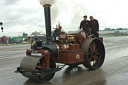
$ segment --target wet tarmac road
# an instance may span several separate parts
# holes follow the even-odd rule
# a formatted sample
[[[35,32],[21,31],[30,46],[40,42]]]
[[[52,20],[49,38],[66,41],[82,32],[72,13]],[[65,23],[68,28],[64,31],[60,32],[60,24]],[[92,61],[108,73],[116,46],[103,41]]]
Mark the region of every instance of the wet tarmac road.
[[[46,83],[39,83],[41,82],[32,81],[24,77],[20,74],[13,73],[15,69],[16,71],[16,67],[19,66],[22,59],[25,55],[25,49],[29,48],[31,46],[29,45],[24,45],[10,46],[6,46],[0,47],[0,85],[128,85],[128,37],[112,37],[110,38],[104,38],[104,43],[106,51],[106,57],[105,61],[103,65],[100,69],[91,71],[92,70],[89,70],[82,65],[76,66],[78,67],[72,68],[67,66],[65,67],[60,71],[56,73],[52,80]]]

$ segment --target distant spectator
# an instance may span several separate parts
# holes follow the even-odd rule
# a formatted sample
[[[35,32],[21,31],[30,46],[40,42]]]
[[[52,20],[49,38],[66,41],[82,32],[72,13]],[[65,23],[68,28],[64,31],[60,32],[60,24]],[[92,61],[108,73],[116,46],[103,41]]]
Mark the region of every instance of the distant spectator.
[[[6,40],[6,45],[8,45],[8,40]]]

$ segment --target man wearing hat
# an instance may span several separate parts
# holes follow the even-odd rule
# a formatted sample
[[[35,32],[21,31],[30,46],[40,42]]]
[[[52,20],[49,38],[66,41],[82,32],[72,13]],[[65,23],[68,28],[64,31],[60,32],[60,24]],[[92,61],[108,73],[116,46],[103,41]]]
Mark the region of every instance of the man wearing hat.
[[[86,15],[82,17],[84,18],[83,22],[82,20],[80,24],[80,29],[82,29],[86,31],[88,33],[90,26],[90,24],[88,20],[87,21],[87,16]]]
[[[98,20],[94,19],[93,16],[90,16],[90,22],[91,34],[95,34],[93,35],[97,38],[99,38],[99,25]]]

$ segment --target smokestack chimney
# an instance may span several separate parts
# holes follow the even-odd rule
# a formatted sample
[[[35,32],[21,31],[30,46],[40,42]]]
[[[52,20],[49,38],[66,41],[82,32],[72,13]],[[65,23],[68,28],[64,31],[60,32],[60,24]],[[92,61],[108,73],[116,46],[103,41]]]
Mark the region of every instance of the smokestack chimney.
[[[51,20],[50,9],[51,5],[50,4],[47,4],[43,5],[44,9],[45,21],[46,31],[46,35],[47,43],[51,43],[52,42],[51,31]]]

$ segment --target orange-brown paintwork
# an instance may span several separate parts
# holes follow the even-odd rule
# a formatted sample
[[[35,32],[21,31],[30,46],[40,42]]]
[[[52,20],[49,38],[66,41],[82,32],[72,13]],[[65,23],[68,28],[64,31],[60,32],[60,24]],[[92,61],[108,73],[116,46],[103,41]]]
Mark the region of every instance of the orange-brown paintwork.
[[[76,51],[72,52],[74,51],[61,51],[59,54],[58,60],[59,58],[58,62],[60,63],[73,64],[71,63],[83,62],[84,60],[83,52],[82,51],[74,52]],[[77,56],[78,55],[80,56]]]
[[[42,53],[40,54],[44,56],[44,67],[43,65],[42,69],[48,69],[50,66],[50,54],[49,50],[27,50],[26,53],[26,55],[31,55],[31,53],[35,51],[35,52],[40,53]]]

